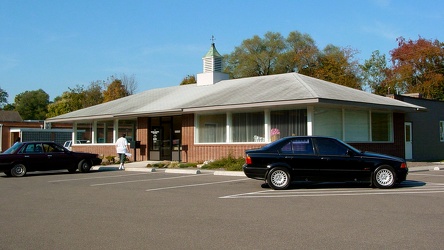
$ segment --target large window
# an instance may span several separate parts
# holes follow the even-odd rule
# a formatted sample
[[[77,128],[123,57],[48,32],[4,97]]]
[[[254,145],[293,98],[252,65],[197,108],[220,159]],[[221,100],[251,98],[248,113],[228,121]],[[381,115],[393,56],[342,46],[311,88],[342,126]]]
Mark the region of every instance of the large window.
[[[87,123],[78,123],[77,126],[77,140],[87,141],[89,143],[93,142],[92,141],[92,135],[93,127],[93,123],[89,122]]]
[[[119,120],[118,125],[118,131],[117,135],[119,138],[122,134],[126,134],[127,135],[126,138],[129,143],[134,140],[135,136],[135,130],[136,124],[134,120]]]
[[[113,143],[113,126],[114,122],[112,121],[98,121],[97,124],[96,143]]]
[[[382,142],[391,141],[392,139],[392,115],[388,113],[373,113],[373,111],[371,116],[372,122],[371,121],[372,130],[372,141],[378,141]]]
[[[238,113],[232,114],[232,125],[231,129],[232,135],[232,142],[253,142],[264,141],[259,138],[264,138],[264,112],[256,112],[254,113]]]
[[[270,113],[271,123],[271,127],[270,136],[273,140],[284,137],[289,136],[300,136],[307,135],[307,113],[306,109],[301,109],[297,110],[289,110],[271,111]]]
[[[370,133],[369,112],[366,110],[344,110],[344,124],[345,128],[344,135],[345,133],[344,140],[350,142],[366,142],[370,140]]]
[[[314,111],[314,130],[312,134],[322,136],[329,136],[344,140],[348,142],[388,142],[393,140],[392,129],[392,113],[373,112],[369,110],[334,109],[322,108],[324,109],[319,108]]]
[[[226,114],[220,114],[218,115],[202,115],[198,117],[198,141],[201,143],[211,143],[226,142]]]
[[[315,109],[314,116],[314,132],[313,130],[314,135],[325,136],[329,136],[337,138],[342,139],[343,135],[342,133],[343,129],[342,118],[342,109],[326,109],[328,108],[323,109],[319,108],[320,109]]]

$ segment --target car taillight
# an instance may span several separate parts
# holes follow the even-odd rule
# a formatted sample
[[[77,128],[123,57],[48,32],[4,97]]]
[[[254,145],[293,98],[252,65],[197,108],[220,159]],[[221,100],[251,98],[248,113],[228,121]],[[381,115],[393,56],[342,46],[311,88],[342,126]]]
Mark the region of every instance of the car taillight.
[[[400,167],[402,169],[403,169],[407,168],[407,164],[404,162],[403,162]]]
[[[252,164],[252,162],[251,157],[247,155],[246,158],[246,164]]]

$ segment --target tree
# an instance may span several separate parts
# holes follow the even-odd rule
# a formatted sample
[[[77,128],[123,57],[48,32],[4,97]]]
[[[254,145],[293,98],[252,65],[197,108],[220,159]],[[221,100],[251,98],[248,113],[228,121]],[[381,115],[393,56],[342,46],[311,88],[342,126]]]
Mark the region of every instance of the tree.
[[[193,75],[189,75],[187,76],[181,81],[180,85],[194,84],[198,81],[196,81],[196,77]]]
[[[285,48],[285,43],[283,38],[280,33],[267,32],[263,39],[256,35],[250,39],[244,40],[240,46],[235,48],[235,51],[226,57],[227,65],[225,71],[230,74],[234,78],[257,76],[275,74],[276,72],[275,68],[277,63],[278,57]]]
[[[7,99],[9,96],[7,92],[1,88],[0,89],[0,109],[3,108],[4,108],[4,106],[8,104]]]
[[[424,98],[444,100],[444,44],[436,40],[427,40],[420,37],[415,41],[400,37],[397,39],[398,47],[390,52],[393,67],[386,80],[383,84],[389,86],[393,86],[393,91],[400,93],[410,92],[411,93],[417,92],[422,94]]]
[[[129,95],[125,87],[122,83],[122,81],[118,79],[114,79],[107,87],[105,91],[103,93],[103,98],[104,96],[103,102],[107,102],[121,98]]]
[[[372,93],[382,95],[386,95],[389,90],[388,86],[383,84],[387,78],[389,68],[387,66],[386,56],[384,54],[380,56],[380,52],[377,50],[372,53],[371,59],[365,60],[364,64],[360,66],[362,71],[363,82],[370,88]]]
[[[26,91],[17,95],[15,98],[15,110],[19,112],[21,116],[24,120],[45,120],[47,112],[47,107],[49,103],[49,96],[46,92],[41,89],[33,91]]]
[[[122,74],[120,78],[121,81],[128,95],[130,95],[134,94],[137,89],[137,85],[138,85],[134,75],[128,76],[126,74]]]
[[[315,42],[311,36],[307,34],[303,34],[296,31],[292,31],[288,36],[285,42],[286,44],[286,52],[281,55],[278,60],[277,72],[283,73],[296,72],[313,77],[314,71],[318,64],[319,50],[315,44]]]
[[[331,45],[327,45],[319,56],[318,61],[318,65],[319,66],[315,67],[314,77],[342,85],[358,89],[362,89],[362,85],[361,81],[359,77],[360,73],[359,63],[353,59],[354,55],[357,53],[355,50],[348,48],[342,48],[329,44]]]

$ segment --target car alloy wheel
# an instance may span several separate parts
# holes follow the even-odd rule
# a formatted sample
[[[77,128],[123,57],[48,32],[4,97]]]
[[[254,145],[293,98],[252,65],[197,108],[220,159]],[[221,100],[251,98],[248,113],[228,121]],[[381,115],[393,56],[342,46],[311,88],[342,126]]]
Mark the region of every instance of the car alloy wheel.
[[[90,171],[91,167],[92,167],[88,160],[85,159],[83,160],[78,164],[78,168],[80,172],[86,173]]]
[[[284,168],[280,167],[276,167],[276,168],[271,169],[267,177],[267,182],[271,188],[277,190],[287,189],[290,183],[290,176],[288,170]]]
[[[395,182],[395,174],[393,170],[390,166],[382,166],[375,170],[375,171],[373,175],[373,182],[376,187],[381,188],[390,188],[394,186]]]

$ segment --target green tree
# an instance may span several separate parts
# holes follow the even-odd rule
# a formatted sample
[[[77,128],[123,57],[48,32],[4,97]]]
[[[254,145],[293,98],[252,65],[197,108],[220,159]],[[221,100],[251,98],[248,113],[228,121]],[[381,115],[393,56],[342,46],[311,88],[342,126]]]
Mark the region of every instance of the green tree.
[[[436,40],[427,40],[420,37],[417,41],[409,40],[402,37],[397,39],[399,46],[390,52],[391,58],[393,65],[391,72],[389,72],[387,80],[383,83],[387,86],[391,86],[393,90],[399,93],[403,93],[407,92],[414,93],[421,93],[424,98],[444,100],[444,44]]]
[[[7,92],[1,88],[0,89],[0,109],[4,108],[4,106],[8,104],[7,99],[9,96]]]
[[[107,87],[105,91],[103,93],[103,98],[104,96],[103,102],[107,102],[121,98],[129,95],[129,94],[122,83],[122,81],[118,79],[114,79]]]
[[[250,39],[244,40],[240,46],[235,48],[234,52],[224,58],[227,63],[225,71],[230,74],[233,78],[249,77],[254,76],[268,75],[278,73],[276,70],[277,61],[279,56],[285,49],[285,43],[284,39],[280,33],[267,32],[262,39],[256,35]]]
[[[380,52],[377,50],[372,53],[372,54],[370,59],[366,60],[363,65],[360,65],[362,72],[362,78],[364,83],[370,88],[372,93],[381,95],[385,95],[388,93],[389,89],[387,85],[383,84],[386,81],[389,68],[387,66],[387,62],[385,54],[381,55]]]
[[[49,103],[49,96],[46,92],[41,89],[33,91],[26,91],[17,95],[15,98],[15,110],[19,112],[21,116],[24,120],[45,120],[47,112],[47,107]]]
[[[189,75],[187,76],[181,81],[180,85],[194,84],[198,81],[196,81],[196,77],[193,75]]]

